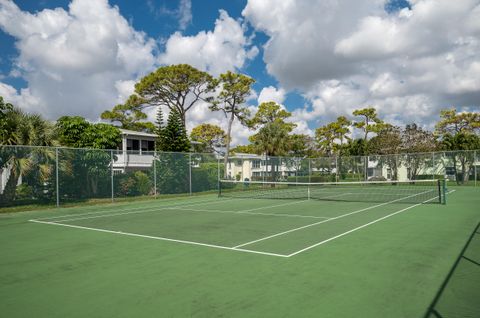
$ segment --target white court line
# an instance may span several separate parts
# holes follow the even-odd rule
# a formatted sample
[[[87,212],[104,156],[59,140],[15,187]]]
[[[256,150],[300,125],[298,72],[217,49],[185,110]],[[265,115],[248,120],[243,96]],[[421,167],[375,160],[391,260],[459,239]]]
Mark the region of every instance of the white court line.
[[[215,201],[211,201],[193,204],[173,206],[162,207],[146,209],[138,211],[131,211],[120,213],[111,213],[99,215],[79,217],[79,218],[56,219],[56,221],[61,222],[67,222],[91,219],[108,217],[142,213],[162,211],[169,210],[177,210],[192,211],[196,209],[184,209],[193,206],[197,206],[206,204],[211,203],[215,203],[226,202],[224,201],[213,200]],[[215,210],[211,210],[201,211],[202,212],[230,213],[245,214],[250,214],[252,215],[257,214],[261,215],[261,213],[248,213],[248,212],[257,210],[270,208],[282,206],[286,205],[297,204],[308,200],[304,200],[302,201],[298,201],[281,204],[272,206],[268,206],[251,209],[232,212],[228,211]],[[275,214],[271,214],[273,216],[277,216],[292,217],[295,215]],[[326,217],[310,217],[308,218],[316,218],[329,219]],[[225,201],[242,200],[240,199],[230,199]],[[298,215],[295,217],[308,217],[304,216]],[[38,220],[46,220],[44,219],[35,219]],[[197,212],[200,212],[199,208]]]
[[[134,210],[151,209],[161,207],[169,207],[176,206],[179,202],[172,202],[168,201],[167,203],[175,203],[167,205],[162,205],[155,207],[141,207],[137,208],[127,207],[124,205],[119,205],[115,206],[115,202],[111,209],[106,209],[98,211],[82,213],[68,214],[57,216],[39,218],[36,220],[50,220],[62,218],[70,216],[82,216],[98,214],[106,212],[130,211]],[[217,202],[220,200],[217,198],[213,199],[203,200],[198,201],[194,201],[194,203],[198,203],[203,202],[207,203],[210,202]],[[191,204],[191,202],[180,202],[182,203],[188,203],[186,204],[181,204],[177,206],[184,206]],[[115,207],[125,207],[121,209],[115,209]],[[228,199],[228,198],[224,200],[235,200],[233,199]],[[150,204],[155,202],[149,201]],[[161,201],[157,201],[156,203],[163,202]]]
[[[438,196],[434,198],[432,198],[422,202],[397,211],[375,220],[345,232],[325,240],[304,248],[288,255],[288,257],[291,257],[306,251],[323,244],[331,241],[338,238],[351,233],[358,230],[378,222],[395,215],[401,213],[418,206],[438,198]],[[452,190],[446,193],[449,194],[455,191],[456,190]]]
[[[289,217],[306,218],[325,219],[329,219],[329,217],[314,216],[306,215],[288,214],[276,213],[272,213],[250,212],[255,211],[263,209],[267,209],[277,207],[289,205],[296,204],[304,202],[308,202],[308,200],[301,200],[303,201],[298,201],[282,204],[270,206],[256,208],[236,211],[237,210],[222,210],[200,209],[176,208],[169,208],[167,209],[176,210],[189,211],[200,212],[221,213],[240,214],[257,215],[261,215],[281,217]]]
[[[310,227],[314,226],[331,221],[351,215],[382,206],[402,200],[415,196],[430,192],[430,190],[423,192],[413,195],[390,201],[369,207],[351,212],[335,217],[321,221],[311,224],[299,227],[275,234],[245,243],[233,247],[238,248],[265,240],[275,237],[283,235]]]
[[[219,202],[217,198],[217,200],[208,201],[194,204],[180,205],[174,206],[176,205],[171,205],[162,207],[146,208],[148,209],[143,208],[139,210],[135,208],[135,211],[130,211],[133,209],[125,209],[121,211],[128,211],[130,212],[116,213],[109,213],[100,215],[88,216],[76,218],[70,218],[57,220],[60,222],[65,222],[81,220],[99,218],[115,216],[133,214],[138,214],[142,213],[162,211],[172,209],[176,207],[186,207],[202,205],[214,202]],[[227,201],[232,201],[237,199],[228,199]],[[34,219],[39,221],[44,219]]]
[[[242,252],[258,254],[280,257],[289,257],[286,255],[259,251],[244,249],[233,248],[224,246],[211,244],[203,243],[192,241],[180,240],[162,237],[151,236],[127,232],[108,230],[75,225],[44,221],[34,220],[28,220],[31,222],[53,225],[62,226],[72,228],[94,231],[113,234],[123,235],[137,237],[160,240],[193,245],[197,245],[201,246],[221,249],[238,251]]]

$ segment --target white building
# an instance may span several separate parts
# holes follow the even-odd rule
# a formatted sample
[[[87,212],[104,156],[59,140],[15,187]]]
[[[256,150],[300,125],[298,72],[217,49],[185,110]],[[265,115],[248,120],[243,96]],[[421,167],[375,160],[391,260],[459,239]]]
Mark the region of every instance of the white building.
[[[156,135],[154,134],[129,130],[124,129],[120,129],[122,140],[115,153],[115,160],[113,165],[114,171],[125,173],[130,170],[139,170],[151,168],[154,158],[155,144]]]

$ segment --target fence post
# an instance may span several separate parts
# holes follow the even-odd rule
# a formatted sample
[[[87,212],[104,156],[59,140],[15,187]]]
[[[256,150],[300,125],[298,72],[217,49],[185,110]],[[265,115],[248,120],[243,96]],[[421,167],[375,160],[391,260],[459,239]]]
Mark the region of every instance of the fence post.
[[[189,155],[189,195],[192,195],[192,157],[190,152]]]
[[[336,154],[335,158],[335,162],[336,178],[336,182],[340,181],[339,180],[338,167],[338,157]]]
[[[435,178],[435,152],[432,152],[432,180],[436,179]]]
[[[474,185],[476,188],[477,184],[477,160],[478,160],[477,156],[477,152],[475,149],[474,154]]]
[[[58,151],[58,147],[55,148],[56,166],[56,205],[58,208],[60,203],[59,200],[59,160]]]
[[[308,158],[308,181],[310,184],[311,180],[311,160],[312,159]]]
[[[153,165],[154,185],[154,198],[157,198],[157,185],[156,168],[156,151],[154,151],[153,161]]]
[[[368,156],[363,156],[364,158],[364,181],[367,181],[368,179]]]
[[[220,182],[221,178],[220,173],[220,160],[221,160],[219,156],[217,159],[217,190],[220,191]]]
[[[113,156],[113,150],[110,150],[111,154],[111,198],[112,204],[114,201],[114,178],[113,165],[114,161]]]

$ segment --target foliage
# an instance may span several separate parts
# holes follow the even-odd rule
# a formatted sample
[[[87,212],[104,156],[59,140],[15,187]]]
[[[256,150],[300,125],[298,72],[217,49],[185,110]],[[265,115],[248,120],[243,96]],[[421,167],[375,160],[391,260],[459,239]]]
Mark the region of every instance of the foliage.
[[[286,129],[293,130],[297,124],[285,122],[285,119],[289,118],[292,114],[284,109],[278,104],[275,102],[265,102],[260,104],[257,111],[252,119],[248,121],[248,126],[255,129],[273,122],[278,122],[286,127]]]
[[[256,154],[257,152],[257,150],[253,144],[250,144],[246,145],[238,145],[230,150],[230,154],[235,153],[245,153]]]
[[[142,78],[135,86],[135,93],[144,105],[166,107],[171,110],[176,110],[180,117],[183,126],[185,127],[185,115],[199,100],[211,100],[210,92],[211,94],[217,85],[216,80],[210,75],[195,68],[187,64],[163,66],[155,71]]]
[[[157,146],[157,150],[163,151],[174,152],[186,152],[190,151],[191,145],[186,133],[186,130],[181,121],[180,115],[176,109],[170,111],[168,120],[166,126],[162,128],[162,119],[161,111],[157,115],[157,124],[158,122],[157,131],[158,139]]]
[[[362,119],[353,123],[354,127],[362,130],[364,134],[364,140],[368,140],[368,134],[373,133],[377,133],[383,129],[384,129],[386,124],[378,117],[377,113],[375,108],[371,107],[367,108],[359,109],[353,112],[353,115],[356,116],[362,117]]]
[[[229,71],[220,75],[218,82],[220,87],[220,91],[217,97],[211,100],[210,109],[214,111],[222,111],[228,120],[226,140],[226,150],[224,158],[224,164],[226,167],[230,151],[231,137],[231,131],[234,120],[236,119],[243,125],[247,125],[249,113],[248,107],[243,106],[247,98],[251,93],[251,87],[255,81],[251,78],[242,74],[236,74]]]
[[[369,152],[369,141],[362,139],[352,139],[354,140],[349,140],[347,144],[345,145],[343,149],[344,151],[344,155],[349,156],[366,156]]]
[[[3,97],[0,96],[0,145],[9,144],[14,143],[14,138],[15,122],[14,118],[16,117],[16,111],[11,103],[5,103]]]
[[[139,171],[135,171],[127,173],[118,175],[114,178],[116,185],[116,192],[115,192],[117,196],[130,196],[147,195],[151,193],[153,187],[153,183],[149,176],[145,172]]]
[[[216,147],[225,147],[226,136],[225,131],[216,125],[208,124],[200,124],[192,129],[190,136],[192,141],[196,141],[201,143],[201,145],[195,145],[196,149],[196,152],[214,152]]]
[[[115,149],[121,141],[121,134],[117,127],[102,123],[91,124],[82,117],[78,116],[64,116],[57,119],[56,130],[60,143],[64,146],[78,148]]]
[[[143,112],[144,107],[145,109],[144,101],[136,95],[131,95],[125,103],[126,104],[119,104],[113,107],[113,109],[105,111],[101,114],[101,118],[107,120],[111,122],[120,122],[120,128],[132,130],[137,131],[143,131],[151,133],[155,129],[154,125],[150,122],[146,122],[147,114]]]
[[[189,193],[189,154],[173,153],[160,153],[155,160],[156,177],[157,185],[157,192],[160,194]],[[152,170],[151,174],[153,174],[153,166]]]
[[[474,152],[460,152],[455,150],[473,150],[480,149],[480,137],[474,134],[466,132],[461,132],[454,135],[448,134],[444,135],[442,142],[442,148],[446,150],[452,150],[446,153],[446,156],[450,159],[453,164],[454,171],[457,183],[461,184],[467,181],[475,163]]]
[[[209,191],[214,190],[218,188],[218,174],[223,175],[223,165],[221,166],[219,172],[218,162],[214,161],[215,162],[202,162],[197,166],[192,167],[192,192],[196,192]]]
[[[29,194],[31,195],[30,199],[36,199],[40,201],[48,200],[52,195],[52,162],[54,159],[54,154],[51,149],[41,148],[34,148],[17,147],[13,148],[4,148],[0,153],[0,169],[5,168],[10,172],[2,194],[0,194],[0,203],[7,204],[16,200],[18,180],[22,177],[22,182],[28,184],[29,190],[19,192],[24,198]],[[56,145],[55,135],[53,127],[50,122],[46,121],[39,115],[25,113],[11,104],[5,103],[0,98],[0,114],[3,118],[1,126],[5,133],[1,138],[2,143],[13,145],[32,146],[51,146]]]
[[[436,134],[440,136],[449,135],[454,135],[458,133],[474,133],[480,131],[480,113],[476,112],[467,112],[457,113],[456,108],[445,110],[441,110],[440,115],[441,120],[435,125],[436,131],[435,129]]]
[[[297,157],[312,157],[315,155],[314,142],[313,138],[307,135],[303,134],[289,134],[289,147],[288,151],[289,155]]]
[[[335,122],[332,122],[325,125],[316,129],[315,133],[317,145],[322,152],[329,156],[335,154],[342,154],[344,142],[346,140],[351,140],[347,135],[349,132],[350,120],[349,122],[345,116],[339,116]]]

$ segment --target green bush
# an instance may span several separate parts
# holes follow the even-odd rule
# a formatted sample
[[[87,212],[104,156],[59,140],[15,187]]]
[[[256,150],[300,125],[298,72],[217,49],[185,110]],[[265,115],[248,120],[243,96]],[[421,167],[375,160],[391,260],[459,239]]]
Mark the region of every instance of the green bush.
[[[115,183],[115,196],[132,196],[147,195],[152,192],[152,182],[149,177],[145,172],[139,171],[129,172],[124,174],[118,175],[114,177]]]

